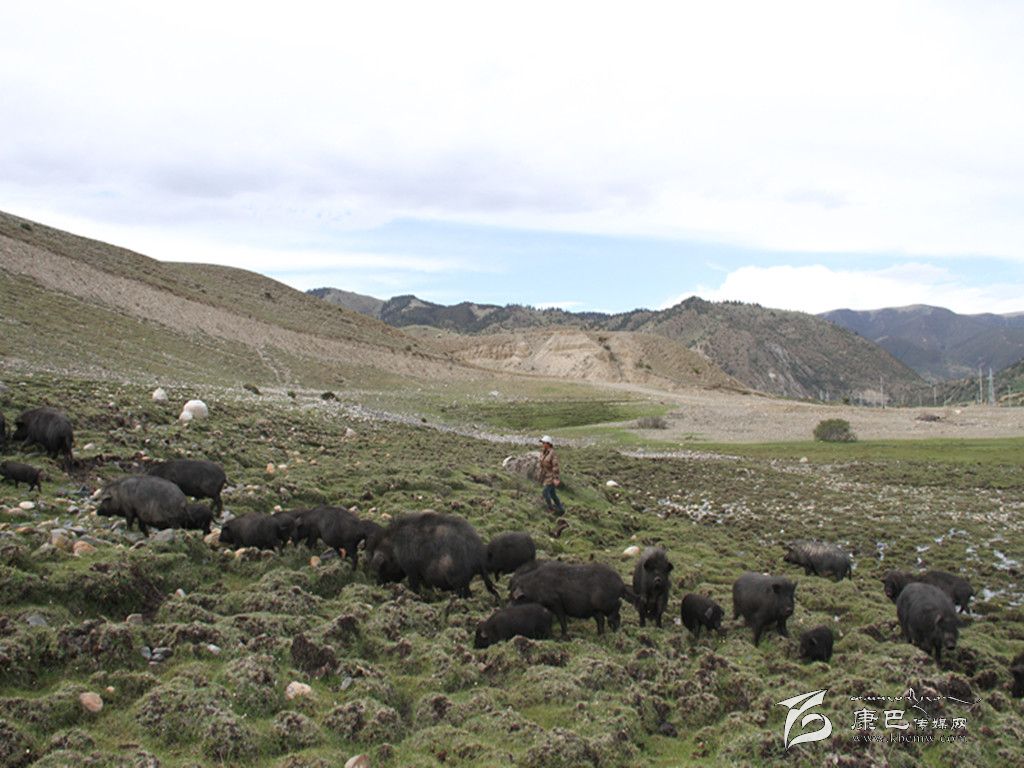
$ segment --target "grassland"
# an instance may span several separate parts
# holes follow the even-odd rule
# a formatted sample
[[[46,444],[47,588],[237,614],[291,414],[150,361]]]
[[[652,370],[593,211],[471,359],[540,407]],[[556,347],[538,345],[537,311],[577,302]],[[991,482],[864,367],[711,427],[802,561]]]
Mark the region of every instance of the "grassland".
[[[1024,759],[1021,701],[1009,698],[1009,660],[1023,649],[1024,440],[884,441],[835,446],[810,443],[755,445],[674,444],[678,458],[634,458],[618,452],[621,443],[662,450],[669,446],[623,429],[622,420],[659,413],[660,405],[535,382],[507,398],[494,397],[482,383],[357,393],[360,405],[405,407],[407,423],[374,419],[356,408],[352,391],[324,401],[315,390],[269,396],[171,383],[169,407],[150,402],[149,385],[8,370],[0,403],[9,423],[21,408],[45,402],[63,407],[75,421],[78,469],[71,478],[45,457],[17,457],[46,468],[51,477],[38,494],[0,484],[0,765],[186,765],[334,766],[365,752],[375,766],[1012,765]],[[231,481],[224,503],[233,514],[326,503],[354,506],[374,520],[426,507],[464,515],[487,537],[507,529],[529,530],[545,556],[610,562],[627,580],[634,564],[620,554],[630,544],[663,544],[677,568],[666,628],[641,627],[627,606],[621,631],[598,636],[591,621],[572,620],[570,642],[519,640],[479,652],[472,647],[473,628],[495,605],[479,584],[468,601],[412,594],[403,586],[382,587],[335,558],[311,566],[312,551],[290,547],[280,555],[231,555],[190,532],[144,541],[92,513],[89,493],[100,484],[153,458],[204,457],[222,462]],[[900,640],[893,606],[883,596],[878,579],[887,568],[920,566],[963,572],[981,594],[955,651],[941,669],[922,652]],[[755,649],[749,631],[727,618],[725,634],[694,643],[674,619],[685,591],[708,592],[731,614],[730,584],[745,568],[786,574],[799,583],[790,639],[769,633]],[[911,687],[919,695],[948,698],[926,704],[935,717],[967,719],[963,742],[924,744],[860,743],[852,726],[857,696],[900,696]],[[541,431],[588,436],[588,443],[560,445],[569,528],[557,539],[536,487],[500,467],[510,445],[469,435],[476,427],[531,435]],[[808,576],[782,562],[783,542],[804,536],[841,543],[855,555],[854,579],[838,583]],[[784,698],[828,688],[822,712],[835,726],[827,741],[783,748]],[[795,636],[818,623],[833,626],[838,638],[831,664],[798,662]],[[174,422],[180,403],[198,393],[210,404],[211,419],[182,426]],[[48,544],[63,537],[98,541],[95,551],[76,557]],[[99,692],[106,705],[94,715],[77,702],[82,691]],[[139,651],[162,645],[174,650],[169,660],[151,665]],[[293,679],[312,685],[312,695],[288,701],[284,689]],[[466,427],[459,434],[425,425],[419,420]]]

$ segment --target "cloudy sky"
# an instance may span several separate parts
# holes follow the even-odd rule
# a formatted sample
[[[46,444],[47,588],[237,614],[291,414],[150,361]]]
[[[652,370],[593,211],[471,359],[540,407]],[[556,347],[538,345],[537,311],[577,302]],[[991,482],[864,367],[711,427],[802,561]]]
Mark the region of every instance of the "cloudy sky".
[[[299,288],[331,286],[385,298],[409,292],[443,304],[466,300],[611,311],[665,307],[693,294],[811,312],[928,303],[967,313],[1024,310],[1024,2],[827,2],[443,2],[55,2],[7,3],[0,57],[0,209],[166,259],[230,264],[262,272]]]

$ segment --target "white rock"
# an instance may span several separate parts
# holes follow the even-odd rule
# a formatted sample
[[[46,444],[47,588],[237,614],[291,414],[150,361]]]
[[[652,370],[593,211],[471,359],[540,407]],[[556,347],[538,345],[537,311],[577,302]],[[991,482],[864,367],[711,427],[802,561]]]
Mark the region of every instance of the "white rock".
[[[296,681],[292,681],[287,686],[285,692],[286,698],[289,700],[293,700],[297,698],[308,696],[312,693],[312,688],[307,684]]]
[[[315,568],[320,565],[322,561],[319,556],[312,556],[309,561],[309,566]]]
[[[612,480],[608,480],[607,482],[606,480],[606,486],[612,488],[619,487],[619,485],[616,481]]]
[[[97,713],[103,709],[103,701],[99,694],[92,692],[84,692],[79,695],[79,701],[82,707],[88,711],[93,713]]]
[[[220,529],[213,529],[210,533],[204,536],[204,542],[211,546],[219,546],[220,536]]]
[[[193,415],[191,412],[183,411],[179,416],[178,421],[183,424],[187,424],[193,420]]]
[[[209,410],[207,406],[202,400],[192,399],[185,403],[182,410],[182,414],[187,413],[191,413],[193,419],[203,419],[209,417]]]
[[[345,764],[345,768],[370,768],[371,763],[367,754],[361,754],[351,757]]]
[[[805,457],[801,457],[799,461],[801,464],[805,464],[809,462],[809,461],[808,457],[804,456]]]
[[[269,474],[273,474],[276,472],[276,468],[274,464],[272,463],[268,463],[266,467],[266,473]]]
[[[152,392],[151,397],[154,402],[161,403],[166,403],[169,399],[166,391],[162,387],[158,387]]]
[[[34,502],[30,501],[24,501],[19,503],[19,508],[26,511],[33,510],[36,506]]]
[[[635,545],[631,545],[623,550],[622,555],[623,558],[631,558],[639,556],[641,550],[639,546]]]
[[[356,431],[349,427],[347,427],[343,436],[350,439],[356,437],[357,435]]]

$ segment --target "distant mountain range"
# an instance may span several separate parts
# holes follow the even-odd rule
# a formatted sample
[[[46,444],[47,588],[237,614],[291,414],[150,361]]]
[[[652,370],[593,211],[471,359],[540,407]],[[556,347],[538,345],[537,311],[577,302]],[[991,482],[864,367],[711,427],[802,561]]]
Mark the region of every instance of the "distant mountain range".
[[[1024,359],[1024,313],[1004,315],[991,314],[961,315],[942,308],[923,305],[865,311],[841,309],[819,315],[876,343],[929,380],[936,381],[976,377],[980,366],[985,376],[990,368],[999,371]]]
[[[522,305],[499,306],[465,302],[451,306],[439,305],[407,294],[384,301],[330,289],[319,289],[312,293],[346,307],[368,314],[396,327],[426,327],[463,335],[508,333],[516,331],[567,328],[589,331],[649,333],[666,337],[700,354],[746,387],[773,394],[797,398],[870,399],[923,388],[926,384],[917,373],[877,345],[826,320],[805,313],[777,310],[735,302],[709,302],[695,297],[662,311],[642,310],[616,314],[567,312],[559,309],[540,310]]]

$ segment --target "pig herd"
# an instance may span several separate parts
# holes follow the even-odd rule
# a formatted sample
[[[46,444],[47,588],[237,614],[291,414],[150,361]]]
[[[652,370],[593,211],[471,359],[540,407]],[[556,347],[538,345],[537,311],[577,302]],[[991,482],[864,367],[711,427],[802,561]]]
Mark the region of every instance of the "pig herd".
[[[501,602],[493,580],[509,573],[508,604],[478,624],[475,639],[477,649],[520,635],[536,639],[550,638],[556,618],[563,638],[568,636],[568,618],[595,620],[598,634],[620,628],[622,599],[635,606],[641,627],[650,619],[660,629],[668,606],[673,566],[662,547],[646,547],[638,557],[629,586],[612,567],[598,562],[576,563],[536,559],[536,545],[528,532],[505,532],[485,543],[470,523],[459,516],[429,511],[398,516],[384,527],[342,507],[324,506],[268,514],[251,513],[229,519],[220,529],[219,542],[227,546],[279,550],[289,543],[315,547],[321,541],[357,566],[361,547],[365,556],[365,566],[380,583],[407,581],[411,590],[434,589],[468,598],[472,580],[479,576],[488,592]],[[129,529],[136,525],[144,535],[152,528],[198,529],[208,534],[215,518],[223,511],[221,493],[228,480],[222,468],[209,460],[181,459],[155,464],[143,475],[130,475],[111,482],[97,492],[97,515],[125,517]],[[943,653],[955,650],[960,622],[956,609],[968,612],[973,590],[964,578],[940,571],[913,573],[889,571],[883,579],[884,592],[893,602],[904,639],[931,654],[940,665]],[[794,613],[796,584],[787,577],[749,572],[741,574],[732,585],[733,617],[752,629],[755,647],[768,628],[788,637],[786,622]],[[72,468],[73,429],[66,415],[51,407],[28,409],[17,417],[11,440],[42,447],[52,458],[62,457],[66,472]],[[803,540],[787,545],[783,562],[802,567],[806,575],[852,578],[851,556],[834,544]],[[724,609],[709,596],[688,592],[680,603],[680,622],[698,640],[703,629],[721,634]],[[817,626],[801,634],[798,651],[804,660],[829,662],[835,641],[831,627]],[[0,461],[0,477],[40,490],[43,471],[17,461]],[[1016,695],[1024,691],[1024,654],[1012,663]],[[0,413],[0,450],[6,450],[7,426]],[[210,500],[211,506],[189,501],[189,497]]]

